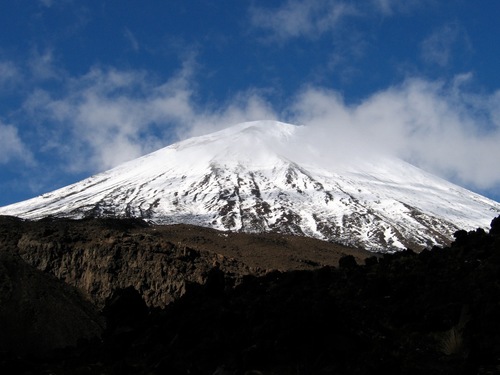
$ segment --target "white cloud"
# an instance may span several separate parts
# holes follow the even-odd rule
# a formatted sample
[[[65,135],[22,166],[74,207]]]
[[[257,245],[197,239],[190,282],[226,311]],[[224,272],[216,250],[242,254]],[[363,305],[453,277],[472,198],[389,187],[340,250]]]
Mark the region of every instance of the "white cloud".
[[[5,164],[10,162],[15,159],[17,160],[21,160],[27,163],[32,163],[32,156],[30,152],[25,145],[19,136],[17,129],[11,125],[6,125],[0,122],[0,164]]]
[[[426,7],[435,0],[364,0],[355,2],[339,0],[285,0],[277,7],[251,7],[249,13],[251,25],[255,28],[265,30],[272,41],[286,41],[290,39],[301,37],[308,38],[316,38],[328,32],[338,32],[343,24],[347,26],[347,21],[361,20],[376,16],[393,16],[399,14],[409,14],[417,9]]]
[[[74,171],[98,172],[169,144],[178,139],[210,132],[244,121],[267,119],[278,119],[309,126],[311,130],[304,142],[332,157],[368,156],[374,152],[383,152],[403,158],[420,166],[429,171],[474,188],[497,188],[500,184],[500,171],[496,166],[500,154],[500,90],[490,94],[476,94],[468,90],[472,74],[462,74],[450,82],[436,82],[420,79],[409,79],[403,83],[376,93],[356,104],[346,103],[339,92],[318,87],[308,87],[296,95],[292,104],[278,110],[268,102],[265,91],[249,90],[238,94],[224,104],[216,103],[201,105],[196,101],[195,64],[189,59],[178,72],[166,81],[160,83],[144,72],[95,68],[83,76],[69,79],[65,93],[58,98],[42,90],[35,91],[23,108],[37,121],[51,123],[51,130],[45,134],[47,147],[57,150]]]
[[[274,9],[253,7],[250,11],[251,22],[254,27],[263,29],[269,32],[278,40],[285,40],[291,38],[300,37],[315,38],[328,31],[334,30],[344,18],[357,14],[355,7],[346,2],[335,0],[313,0],[307,1],[293,0],[289,0],[282,6]]]
[[[453,50],[460,37],[460,32],[458,26],[453,24],[448,24],[436,30],[421,43],[421,57],[426,63],[438,65],[445,68],[450,62],[453,56]]]
[[[207,108],[196,112],[193,117],[190,123],[179,129],[178,133],[180,139],[210,133],[241,122],[259,120],[276,120],[278,116],[272,107],[257,91],[249,90],[249,91],[238,94],[229,102],[219,108]]]
[[[430,5],[435,1],[431,0],[403,0],[405,1],[397,0],[370,0],[372,5],[376,11],[385,16],[391,16],[397,14],[397,13],[408,14],[416,9],[428,7]]]
[[[135,71],[123,71],[95,68],[83,77],[73,78],[68,85],[67,92],[60,98],[55,98],[43,91],[36,91],[26,103],[25,107],[35,117],[41,117],[59,126],[61,137],[70,137],[66,139],[52,140],[53,146],[58,148],[61,153],[68,153],[72,170],[101,170],[113,167],[119,163],[139,156],[152,150],[159,142],[158,136],[147,136],[151,126],[157,123],[164,125],[179,117],[189,116],[183,103],[190,95],[189,90],[183,86],[179,77],[163,85],[154,85],[144,73]]]
[[[20,79],[22,75],[16,65],[9,61],[0,61],[0,89],[11,85],[16,82]]]
[[[187,61],[181,70],[166,82],[157,82],[143,72],[95,68],[85,75],[71,79],[66,92],[59,98],[55,98],[45,91],[41,90],[35,91],[25,103],[24,108],[37,121],[45,120],[53,125],[58,123],[59,131],[46,134],[48,145],[69,160],[70,169],[74,171],[101,171],[115,166],[121,162],[135,158],[173,142],[172,134],[177,134],[178,138],[201,134],[223,128],[238,122],[276,117],[274,113],[256,93],[251,92],[239,94],[235,99],[225,105],[201,108],[197,106],[193,97],[193,62]]]
[[[311,126],[310,142],[317,145],[324,150],[329,150],[332,157],[350,157],[354,155],[368,157],[374,152],[385,153],[403,158],[439,175],[476,188],[491,188],[500,184],[500,171],[496,165],[500,157],[500,124],[499,120],[500,92],[481,96],[470,94],[458,85],[427,81],[419,79],[411,79],[402,84],[377,93],[356,105],[346,105],[338,92],[312,88],[305,90],[298,96],[292,110],[294,121]]]
[[[28,62],[28,66],[33,79],[37,81],[43,81],[48,80],[61,79],[62,74],[61,70],[57,68],[54,60],[53,51],[49,49],[42,52],[37,50],[33,50],[30,58]]]

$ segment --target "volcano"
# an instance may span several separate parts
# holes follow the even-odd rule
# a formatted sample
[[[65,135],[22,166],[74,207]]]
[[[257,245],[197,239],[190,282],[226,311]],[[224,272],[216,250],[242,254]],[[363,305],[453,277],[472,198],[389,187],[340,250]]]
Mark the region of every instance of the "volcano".
[[[500,204],[428,173],[400,159],[379,155],[334,157],[332,153],[319,150],[306,140],[309,128],[272,121],[259,121],[239,124],[217,132],[184,140],[81,181],[35,198],[0,208],[0,215],[10,215],[28,219],[38,219],[48,216],[72,218],[95,217],[136,217],[158,224],[192,224],[222,230],[248,232],[275,232],[308,236],[374,251],[394,251],[407,248],[419,249],[449,243],[458,229],[488,228],[492,219],[500,213]]]

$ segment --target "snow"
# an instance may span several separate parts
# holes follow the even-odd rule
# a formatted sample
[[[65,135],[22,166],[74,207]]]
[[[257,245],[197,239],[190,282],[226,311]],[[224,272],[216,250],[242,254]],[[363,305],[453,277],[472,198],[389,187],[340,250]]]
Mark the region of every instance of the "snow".
[[[0,208],[0,214],[36,219],[49,215],[80,218],[89,215],[138,216],[159,223],[187,223],[227,230],[260,231],[279,231],[301,234],[381,251],[402,249],[409,245],[422,247],[447,242],[457,229],[471,230],[480,227],[487,229],[492,219],[500,213],[500,204],[466,190],[421,170],[401,160],[379,155],[338,160],[329,159],[312,144],[304,143],[307,128],[271,121],[244,123],[213,133],[179,142],[80,182],[26,201]],[[445,234],[439,237],[435,232]]]

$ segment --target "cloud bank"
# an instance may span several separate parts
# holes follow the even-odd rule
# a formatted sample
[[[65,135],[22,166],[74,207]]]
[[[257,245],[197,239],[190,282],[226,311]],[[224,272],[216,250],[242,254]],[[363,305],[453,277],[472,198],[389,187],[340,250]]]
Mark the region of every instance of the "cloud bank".
[[[382,153],[404,159],[429,171],[463,184],[477,188],[485,189],[500,185],[500,170],[495,166],[500,158],[500,123],[499,119],[500,91],[487,95],[470,94],[463,86],[470,77],[460,76],[450,83],[434,82],[416,78],[410,79],[399,85],[376,93],[359,103],[352,105],[346,104],[340,94],[335,91],[311,87],[300,93],[291,108],[293,122],[310,125],[312,142],[325,149],[338,150],[339,154],[356,155],[369,157],[372,153]]]
[[[417,78],[408,79],[400,84],[375,93],[356,103],[346,103],[340,93],[334,90],[313,86],[306,87],[294,95],[292,100],[281,108],[274,108],[264,93],[256,89],[242,92],[226,103],[199,104],[196,100],[196,80],[192,64],[188,62],[166,82],[159,82],[140,71],[124,71],[95,68],[82,77],[73,77],[61,97],[53,97],[48,92],[38,91],[25,102],[25,109],[34,117],[58,125],[59,133],[45,133],[45,145],[67,157],[72,171],[101,171],[169,144],[177,140],[214,131],[243,121],[274,119],[305,125],[309,128],[307,142],[332,155],[353,155],[369,157],[373,153],[383,153],[402,158],[427,170],[470,187],[485,189],[497,187],[500,183],[500,170],[496,165],[500,157],[500,91],[487,94],[476,94],[469,91],[468,86],[473,77],[469,74],[458,76],[451,82],[438,82]],[[23,145],[13,128],[3,125],[3,140],[11,139],[12,148],[3,148],[2,161],[22,153]]]

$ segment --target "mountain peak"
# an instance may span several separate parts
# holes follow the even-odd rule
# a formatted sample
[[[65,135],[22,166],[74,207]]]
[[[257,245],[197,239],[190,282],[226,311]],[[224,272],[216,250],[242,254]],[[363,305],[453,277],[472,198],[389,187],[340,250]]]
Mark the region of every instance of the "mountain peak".
[[[328,157],[328,151],[315,149],[313,143],[307,141],[307,128],[274,121],[244,122],[217,132],[187,139],[72,185],[24,202],[0,208],[0,214],[36,219],[49,215],[78,218],[89,216],[139,217],[158,223],[182,223],[199,225],[224,230],[251,232],[277,232],[304,235],[378,251],[391,251],[407,247],[420,248],[449,242],[457,229],[488,228],[492,219],[500,213],[500,204],[447,182],[398,159],[372,155],[368,158],[345,158],[342,162]]]
[[[256,121],[243,123],[212,133],[196,137],[190,138],[167,147],[166,149],[173,149],[180,153],[193,155],[199,160],[204,160],[208,158],[215,163],[232,164],[240,162],[247,163],[269,163],[274,161],[273,154],[275,154],[277,148],[283,148],[287,142],[296,132],[299,127],[275,121]]]

